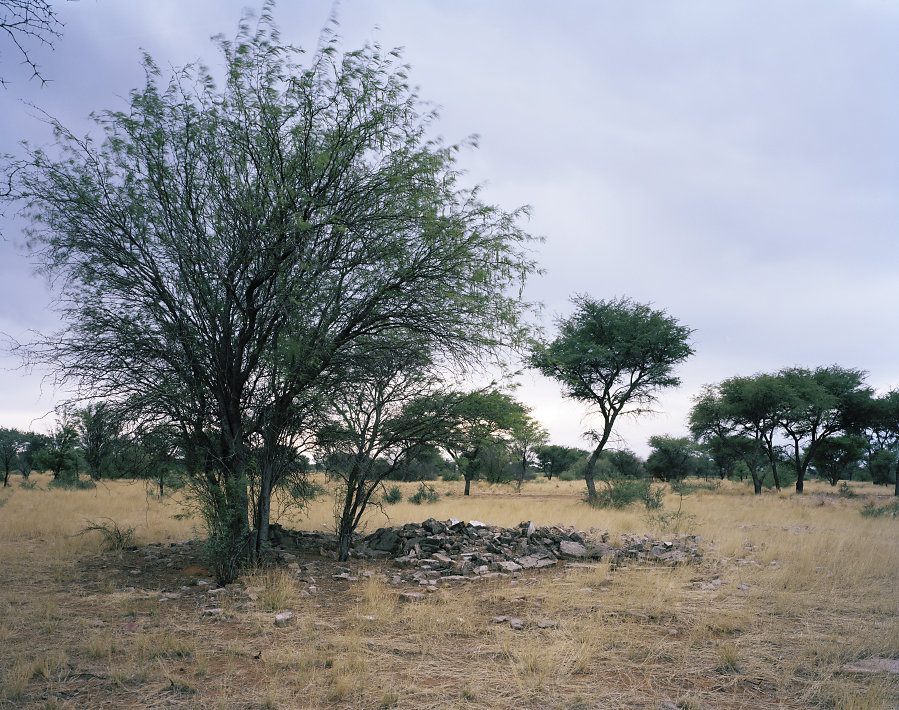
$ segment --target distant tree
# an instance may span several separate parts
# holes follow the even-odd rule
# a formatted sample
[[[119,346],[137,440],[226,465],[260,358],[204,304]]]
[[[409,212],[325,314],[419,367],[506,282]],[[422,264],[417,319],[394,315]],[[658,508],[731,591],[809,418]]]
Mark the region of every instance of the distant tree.
[[[3,486],[7,487],[10,473],[13,468],[18,462],[20,453],[25,444],[27,437],[24,433],[14,429],[0,428],[0,464],[3,468],[4,473]]]
[[[78,458],[77,454],[78,436],[77,427],[67,413],[63,413],[54,429],[46,440],[46,446],[37,451],[35,457],[35,464],[41,469],[50,470],[54,481],[58,481],[66,474],[72,474],[76,482],[78,478]]]
[[[536,447],[535,454],[540,470],[549,480],[572,467],[579,459],[588,457],[590,452],[577,448],[558,445],[541,445]]]
[[[20,451],[19,458],[19,469],[24,479],[27,481],[32,471],[37,469],[42,456],[42,452],[49,446],[50,438],[46,435],[27,431],[24,445]]]
[[[691,439],[685,437],[651,436],[648,443],[652,449],[646,461],[646,469],[653,477],[663,481],[678,481],[695,473],[697,469],[697,459],[698,453],[696,445]]]
[[[100,480],[105,465],[112,459],[116,445],[119,441],[121,427],[118,420],[111,407],[106,402],[99,402],[89,404],[76,412],[76,417],[75,421],[78,432],[82,455],[87,466],[90,477],[94,480]]]
[[[802,493],[805,475],[811,462],[824,442],[841,434],[857,424],[847,416],[858,410],[857,403],[871,397],[871,390],[864,385],[864,372],[834,365],[811,370],[803,368],[787,368],[778,373],[778,379],[786,389],[785,406],[779,414],[779,424],[791,442],[793,464],[796,474],[796,492]]]
[[[834,486],[843,478],[852,480],[853,474],[863,460],[866,442],[864,438],[859,436],[833,436],[819,443],[810,461],[811,465],[819,475],[827,480]]]
[[[458,396],[454,411],[454,424],[437,443],[447,452],[456,464],[465,481],[464,496],[470,495],[471,482],[482,476],[493,483],[503,480],[508,460],[508,445],[514,428],[525,408],[510,395],[495,389],[472,391]]]
[[[734,377],[706,389],[696,401],[690,415],[691,430],[696,437],[709,442],[723,443],[721,438],[731,436],[739,438],[731,440],[735,447],[727,452],[739,453],[753,481],[755,494],[761,494],[763,485],[763,457],[767,458],[779,490],[780,484],[777,475],[778,450],[774,443],[780,414],[784,406],[785,392],[775,377],[765,374],[760,374],[750,377]]]
[[[32,78],[37,78],[43,83],[47,82],[27,46],[33,40],[52,48],[54,40],[61,36],[60,29],[62,25],[52,4],[46,0],[0,0],[0,30],[17,50],[22,60],[32,73]],[[6,85],[9,81],[0,76],[0,84]]]
[[[863,402],[864,411],[855,418],[864,422],[864,426],[855,428],[865,439],[865,462],[872,479],[876,483],[885,485],[897,480],[897,465],[899,465],[899,390],[894,390]],[[899,483],[895,487],[895,494],[899,497]]]
[[[606,457],[614,475],[618,477],[627,478],[644,478],[646,471],[644,462],[633,452],[627,449],[607,450],[603,454]]]
[[[548,439],[548,433],[531,414],[529,409],[525,407],[513,424],[510,432],[509,451],[516,468],[515,479],[519,493],[529,467],[537,465],[538,461],[536,453],[537,448],[545,444]]]
[[[441,476],[454,474],[454,465],[443,456],[435,444],[423,446],[410,454],[401,467],[397,470],[388,474],[387,478],[391,480],[408,481],[424,481],[435,480]]]
[[[578,296],[573,299],[575,311],[571,317],[557,321],[559,334],[551,343],[535,345],[529,359],[531,366],[560,382],[565,396],[586,403],[601,419],[602,427],[593,433],[595,447],[583,471],[589,498],[596,498],[594,471],[597,461],[609,440],[620,415],[645,413],[659,390],[679,385],[681,380],[673,374],[673,368],[694,353],[689,341],[691,331],[664,312],[625,298],[607,301],[597,301],[587,296]]]

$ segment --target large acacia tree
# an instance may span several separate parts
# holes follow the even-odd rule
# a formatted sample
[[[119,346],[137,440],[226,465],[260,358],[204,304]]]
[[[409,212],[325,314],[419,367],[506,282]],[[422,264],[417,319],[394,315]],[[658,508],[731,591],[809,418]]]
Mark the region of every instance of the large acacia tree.
[[[560,382],[565,396],[585,403],[600,416],[602,427],[592,432],[596,445],[584,469],[589,498],[596,498],[594,469],[619,417],[625,413],[638,414],[653,402],[659,390],[681,384],[673,368],[694,353],[688,339],[692,331],[664,312],[626,298],[598,301],[586,296],[578,296],[573,299],[575,311],[570,317],[557,322],[559,333],[553,341],[535,346],[530,356],[531,366]]]
[[[250,448],[260,472],[257,548],[266,541],[271,494],[286,444],[306,425],[319,385],[339,382],[366,350],[354,347],[359,339],[399,332],[428,343],[436,356],[467,363],[521,338],[524,307],[516,296],[532,266],[517,212],[504,212],[457,183],[457,147],[432,137],[433,115],[409,86],[399,56],[372,44],[344,54],[330,32],[302,66],[300,49],[282,43],[267,8],[257,26],[244,19],[234,41],[218,40],[224,60],[224,84],[201,65],[183,67],[166,80],[153,60],[146,58],[146,85],[132,92],[128,109],[99,114],[100,139],[78,137],[54,120],[56,151],[32,150],[6,169],[14,187],[8,199],[19,200],[30,219],[34,257],[56,282],[65,330],[41,342],[33,354],[54,366],[59,377],[115,404],[124,416],[171,424],[181,432],[188,467],[204,485],[218,545],[233,563],[218,571],[221,578],[232,576],[249,542],[247,467]]]

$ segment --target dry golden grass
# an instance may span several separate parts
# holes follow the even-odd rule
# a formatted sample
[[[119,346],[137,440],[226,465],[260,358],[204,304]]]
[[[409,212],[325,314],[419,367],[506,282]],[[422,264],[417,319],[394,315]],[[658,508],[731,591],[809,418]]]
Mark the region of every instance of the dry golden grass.
[[[108,551],[100,534],[77,535],[87,522],[109,518],[121,527],[134,527],[138,545],[194,538],[196,521],[172,519],[178,501],[148,499],[141,484],[113,482],[90,491],[4,489],[0,528],[0,707],[52,708],[661,708],[670,702],[683,709],[742,708],[894,708],[899,706],[899,680],[895,675],[844,672],[844,664],[873,656],[899,659],[899,520],[863,518],[858,511],[876,489],[856,483],[857,498],[840,498],[829,486],[811,483],[805,496],[768,493],[759,498],[736,482],[683,497],[666,494],[665,510],[682,512],[681,522],[703,538],[705,557],[700,564],[670,568],[638,563],[559,567],[537,574],[437,589],[418,604],[400,604],[388,565],[352,562],[356,583],[318,573],[316,595],[305,591],[311,582],[279,568],[255,570],[213,601],[224,613],[213,618],[201,614],[212,602],[194,582],[204,574],[174,557],[144,558],[144,551]],[[452,517],[514,526],[522,520],[640,534],[661,526],[642,509],[598,511],[582,503],[582,482],[527,483],[519,496],[508,488],[476,485],[470,499],[460,496],[462,483],[437,483],[441,501],[417,506],[407,502],[385,507],[390,524]],[[333,504],[325,497],[312,503],[307,518],[285,521],[288,526],[319,530],[333,525]],[[274,626],[275,611],[292,610],[295,623],[283,628]],[[389,523],[383,512],[369,513],[369,529]],[[492,620],[501,616],[521,618],[523,630]],[[406,500],[418,484],[400,484]],[[246,589],[254,590],[255,607],[246,606]]]

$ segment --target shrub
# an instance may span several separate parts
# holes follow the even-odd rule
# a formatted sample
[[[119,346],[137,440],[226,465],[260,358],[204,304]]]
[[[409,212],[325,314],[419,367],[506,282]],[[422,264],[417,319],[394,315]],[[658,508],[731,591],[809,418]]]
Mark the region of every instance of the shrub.
[[[899,517],[899,498],[884,506],[877,506],[873,501],[866,503],[860,513],[866,517]]]
[[[720,486],[720,481],[717,480],[704,482],[696,481],[688,483],[684,480],[670,480],[669,485],[673,493],[681,495],[688,495],[697,491],[716,491]]]
[[[92,489],[96,488],[95,482],[91,478],[82,479],[70,473],[61,473],[58,478],[52,479],[48,485],[53,488],[58,488],[74,490],[79,490]]]
[[[845,498],[854,498],[858,496],[853,489],[845,481],[840,483],[838,491],[838,496]]]
[[[418,505],[424,503],[437,503],[440,499],[440,494],[432,487],[422,483],[415,494],[409,498],[409,502]]]
[[[462,480],[462,475],[458,471],[452,470],[446,470],[441,475],[441,479],[446,482],[454,482]]]
[[[134,541],[134,527],[120,527],[112,518],[107,518],[108,522],[90,522],[82,529],[79,535],[94,531],[101,533],[103,543],[106,549],[113,551],[120,551],[132,545]]]
[[[387,504],[395,504],[401,502],[403,497],[400,487],[395,485],[385,491],[382,497],[383,502]]]
[[[610,508],[623,509],[636,502],[643,502],[647,509],[656,509],[660,507],[663,493],[662,488],[652,486],[649,481],[641,479],[619,478],[614,478],[606,481],[598,492],[596,497],[587,501],[595,508]]]

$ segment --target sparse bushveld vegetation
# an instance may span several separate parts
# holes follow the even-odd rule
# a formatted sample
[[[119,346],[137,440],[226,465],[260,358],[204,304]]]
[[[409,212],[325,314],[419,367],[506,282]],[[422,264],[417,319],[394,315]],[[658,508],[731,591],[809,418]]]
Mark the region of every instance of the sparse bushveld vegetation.
[[[0,204],[29,221],[28,244],[36,269],[49,277],[62,328],[13,347],[78,398],[60,406],[49,435],[0,428],[0,707],[57,708],[684,708],[883,708],[899,706],[899,503],[881,500],[881,484],[899,494],[899,390],[877,395],[862,371],[833,365],[735,377],[704,387],[689,415],[690,436],[652,435],[648,458],[611,448],[623,417],[643,415],[681,380],[675,369],[693,355],[692,330],[666,311],[622,297],[604,301],[581,293],[548,340],[532,321],[539,308],[521,298],[529,277],[539,272],[522,208],[509,211],[486,201],[458,164],[461,147],[434,137],[437,114],[414,90],[400,53],[371,42],[344,52],[333,20],[310,53],[283,43],[268,1],[256,23],[245,16],[233,41],[217,38],[223,72],[196,63],[167,73],[145,56],[145,86],[131,92],[126,110],[94,113],[98,136],[81,138],[47,115],[56,145],[23,142],[21,156],[0,156]],[[521,359],[589,410],[591,450],[554,445],[534,408],[510,395]],[[499,381],[475,389],[472,378],[502,371]]]
[[[899,701],[899,676],[886,672],[862,673],[845,668],[868,658],[899,658],[896,571],[899,567],[899,523],[891,512],[866,518],[864,510],[894,511],[872,483],[846,483],[855,495],[847,498],[825,482],[810,481],[804,495],[769,492],[755,497],[751,483],[683,481],[677,494],[664,484],[661,509],[648,512],[640,502],[624,508],[597,509],[583,501],[582,481],[525,481],[520,494],[506,485],[478,483],[463,497],[463,482],[430,482],[438,498],[424,510],[411,502],[419,482],[395,482],[404,499],[388,507],[390,525],[435,518],[476,519],[511,527],[524,520],[608,529],[613,540],[622,533],[683,532],[702,536],[702,562],[671,567],[639,562],[562,565],[503,578],[436,588],[419,602],[403,603],[398,593],[417,589],[391,581],[397,569],[388,562],[350,560],[339,567],[332,557],[298,557],[294,567],[262,567],[218,591],[194,546],[179,542],[196,536],[199,519],[172,516],[181,510],[178,497],[158,499],[137,482],[110,481],[92,490],[47,488],[50,474],[35,474],[36,487],[9,486],[0,526],[0,708],[137,707],[460,708],[893,708]],[[333,506],[328,495],[311,500],[306,513],[279,521],[295,529],[334,529]],[[109,553],[101,533],[79,535],[86,519],[133,532],[136,550]],[[385,513],[374,507],[361,523],[367,531],[388,523]]]

